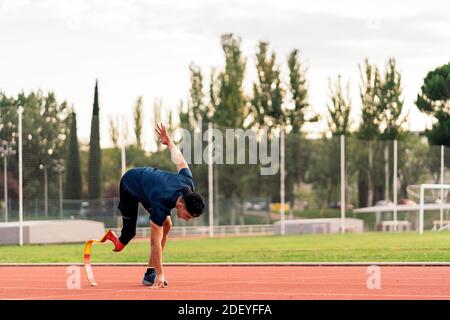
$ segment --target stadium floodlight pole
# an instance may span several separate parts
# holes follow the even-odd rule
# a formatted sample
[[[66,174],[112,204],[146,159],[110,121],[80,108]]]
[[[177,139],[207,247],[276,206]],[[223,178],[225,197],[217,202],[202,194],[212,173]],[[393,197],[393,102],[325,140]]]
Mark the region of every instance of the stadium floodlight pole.
[[[22,106],[19,106],[17,111],[18,113],[18,139],[19,173],[19,245],[23,247],[23,165],[22,160],[23,162],[22,153],[22,117],[24,109]]]
[[[58,159],[60,160],[54,160],[55,166],[54,171],[56,171],[59,175],[59,203],[60,219],[64,218],[63,217],[63,180],[62,178],[64,170],[65,170],[64,161],[63,159]]]
[[[419,234],[423,234],[423,226],[424,208],[424,186],[422,183],[420,186],[420,193],[419,212]]]
[[[209,122],[208,127],[208,142],[209,146],[208,151],[208,189],[209,223],[209,236],[214,238],[214,226],[213,197],[214,193],[213,192],[213,151],[212,141],[213,139],[213,129],[212,122]]]
[[[125,174],[126,170],[126,155],[125,130],[125,124],[124,126],[125,121],[125,117],[126,116],[122,115],[120,123],[120,131],[121,151],[121,170],[122,176]]]
[[[8,204],[8,187],[7,170],[8,172],[7,165],[7,161],[8,157],[16,154],[15,149],[14,151],[13,147],[15,144],[14,137],[13,140],[10,142],[6,140],[2,140],[1,147],[1,155],[4,159],[4,191],[5,213],[5,222],[8,222],[8,215],[9,211]]]
[[[397,165],[398,167],[397,160],[397,156],[398,156],[397,152],[398,144],[397,146],[397,141],[395,138],[394,143],[394,167],[393,172],[394,170],[393,181],[393,191],[394,211],[394,231],[398,231],[397,212],[397,169],[398,171]]]
[[[285,129],[284,125],[282,125],[280,131],[280,198],[281,206],[280,210],[281,220],[281,235],[285,235]]]
[[[46,165],[42,165],[42,166],[44,173],[44,199],[45,203],[44,204],[45,216],[48,217],[48,180],[47,167]]]
[[[442,186],[444,183],[444,145],[441,145],[441,163],[440,182]],[[443,213],[444,195],[444,191],[442,187],[440,190],[440,198],[441,202],[440,213],[440,227],[442,230],[443,224]]]
[[[4,194],[5,212],[5,222],[8,222],[8,193],[7,174],[7,158],[6,153],[2,156],[4,156]]]
[[[340,137],[340,143],[341,151],[340,155],[341,155],[340,159],[341,165],[341,215],[341,233],[344,234],[345,232],[345,182],[346,184],[345,177],[345,136],[343,133]]]

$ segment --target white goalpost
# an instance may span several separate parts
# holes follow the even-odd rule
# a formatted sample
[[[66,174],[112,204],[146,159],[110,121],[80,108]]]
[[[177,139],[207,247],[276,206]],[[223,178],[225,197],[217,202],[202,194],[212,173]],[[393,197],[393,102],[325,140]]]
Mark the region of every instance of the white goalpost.
[[[445,208],[449,210],[450,206],[444,202],[444,189],[449,190],[450,188],[450,184],[420,184],[420,192],[419,199],[420,197],[419,208],[419,233],[423,235],[424,225],[424,213],[425,209],[430,210],[440,210],[440,227],[443,228],[443,209]],[[425,204],[425,190],[430,189],[440,190],[440,203]]]

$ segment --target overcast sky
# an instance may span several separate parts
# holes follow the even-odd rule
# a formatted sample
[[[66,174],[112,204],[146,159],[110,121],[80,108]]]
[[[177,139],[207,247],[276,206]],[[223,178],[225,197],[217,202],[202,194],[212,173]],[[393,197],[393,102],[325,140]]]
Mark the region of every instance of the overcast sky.
[[[99,80],[102,146],[109,146],[108,117],[124,114],[131,118],[132,108],[138,96],[143,95],[147,123],[154,98],[162,99],[165,106],[173,107],[182,99],[186,101],[189,88],[189,64],[194,61],[208,74],[210,67],[222,67],[223,55],[220,44],[220,34],[232,32],[242,38],[242,49],[247,59],[246,87],[254,78],[254,57],[258,40],[268,41],[277,54],[282,68],[286,71],[286,58],[291,49],[298,48],[307,67],[311,103],[317,112],[323,112],[328,100],[328,78],[341,74],[344,80],[350,80],[353,104],[356,114],[360,108],[358,64],[366,58],[382,67],[389,56],[395,57],[403,78],[405,106],[411,109],[410,127],[414,130],[423,130],[430,122],[416,110],[414,100],[427,72],[450,61],[450,1],[395,1],[389,0],[365,1],[358,0],[270,1],[209,1],[88,0],[0,0],[0,90],[9,95],[40,89],[55,92],[59,101],[66,100],[74,106],[78,116],[79,138],[86,143],[89,136],[95,78]],[[147,127],[145,143],[149,144],[152,138]]]

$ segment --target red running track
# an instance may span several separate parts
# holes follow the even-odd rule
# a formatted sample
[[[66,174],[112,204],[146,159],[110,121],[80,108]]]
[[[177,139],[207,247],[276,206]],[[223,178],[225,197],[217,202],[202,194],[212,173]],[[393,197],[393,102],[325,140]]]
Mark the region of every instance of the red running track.
[[[66,284],[68,279],[67,266],[0,266],[0,299],[22,299],[71,300],[138,299],[191,300],[201,299],[206,300],[262,300],[269,299],[273,300],[330,299],[336,300],[347,299],[384,299],[388,300],[409,299],[450,299],[450,266],[380,266],[380,289],[369,289],[367,285],[368,277],[367,266],[165,266],[166,274],[169,285],[166,289],[153,290],[141,284],[142,277],[146,269],[144,266],[94,266],[93,270],[99,286],[93,287],[88,283],[83,268],[79,266],[81,273],[81,285],[79,289],[68,289]]]

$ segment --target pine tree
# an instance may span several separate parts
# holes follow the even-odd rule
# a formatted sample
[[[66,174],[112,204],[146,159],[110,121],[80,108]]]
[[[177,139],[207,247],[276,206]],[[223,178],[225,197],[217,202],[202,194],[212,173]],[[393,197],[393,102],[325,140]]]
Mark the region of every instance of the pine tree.
[[[82,191],[81,168],[80,157],[77,133],[76,113],[72,112],[71,116],[70,133],[69,141],[68,152],[67,158],[65,162],[65,189],[64,191],[65,195],[65,199],[82,199]]]
[[[426,131],[426,135],[430,144],[433,145],[441,145],[450,146],[450,62],[433,70],[428,73],[425,78],[420,92],[417,97],[416,104],[419,110],[438,120],[433,123],[432,129]]]
[[[98,86],[98,82],[96,81],[95,87],[93,109],[91,125],[90,142],[89,154],[88,171],[88,187],[89,199],[97,199],[101,198],[102,194],[102,179],[101,156],[100,139],[99,116]]]

